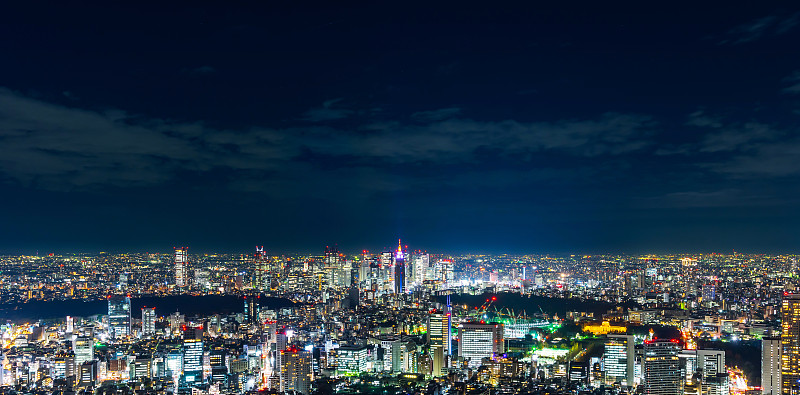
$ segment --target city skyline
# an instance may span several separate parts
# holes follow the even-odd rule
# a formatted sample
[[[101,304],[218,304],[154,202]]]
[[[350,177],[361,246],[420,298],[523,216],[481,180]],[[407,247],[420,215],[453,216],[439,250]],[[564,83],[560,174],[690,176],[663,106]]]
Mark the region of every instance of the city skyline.
[[[691,8],[594,4],[509,4],[503,7],[417,3],[332,5],[264,4],[236,7],[163,5],[72,7],[55,2],[42,6],[23,2],[10,5],[0,18],[0,45],[7,56],[0,66],[0,196],[0,252],[69,251],[152,251],[179,244],[211,251],[236,251],[263,244],[270,250],[314,252],[321,241],[352,251],[400,237],[429,248],[493,253],[614,252],[793,252],[800,243],[798,107],[800,56],[794,48],[800,33],[800,9],[793,5],[751,4],[731,8],[698,3]]]

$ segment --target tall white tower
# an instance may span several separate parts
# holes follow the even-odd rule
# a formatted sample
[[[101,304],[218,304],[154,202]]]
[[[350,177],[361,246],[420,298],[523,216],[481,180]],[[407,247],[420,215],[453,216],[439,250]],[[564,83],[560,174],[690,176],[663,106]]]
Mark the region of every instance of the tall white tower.
[[[175,248],[174,262],[175,268],[175,282],[176,286],[181,287],[185,287],[187,284],[187,275],[188,255],[188,248],[183,247],[179,248]]]

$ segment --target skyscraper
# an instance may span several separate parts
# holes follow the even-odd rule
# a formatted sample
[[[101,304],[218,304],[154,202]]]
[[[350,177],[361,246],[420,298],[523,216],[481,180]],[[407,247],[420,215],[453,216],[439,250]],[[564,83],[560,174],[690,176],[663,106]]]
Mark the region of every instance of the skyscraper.
[[[155,319],[156,321],[155,307],[142,307],[142,335],[145,336],[153,335],[155,332]]]
[[[263,247],[256,247],[256,251],[254,260],[255,268],[254,288],[259,291],[267,291],[270,287],[270,279],[268,263],[268,258]]]
[[[90,361],[94,359],[94,342],[91,337],[83,336],[78,336],[73,343],[73,352],[75,355],[74,361],[76,369],[81,366],[85,362]]]
[[[423,254],[415,255],[414,260],[413,275],[414,273],[414,282],[419,284],[423,284],[427,278],[426,277],[429,266],[430,258],[429,254],[425,253]]]
[[[108,303],[109,331],[112,337],[117,338],[128,336],[130,334],[131,326],[131,304],[130,297],[124,296],[109,296]]]
[[[183,247],[179,248],[174,248],[174,253],[175,284],[179,287],[183,287],[187,286],[188,248]]]
[[[188,328],[184,329],[183,340],[183,376],[186,383],[199,383],[203,382],[203,331],[202,327],[198,328]]]
[[[310,385],[312,380],[311,363],[311,353],[296,347],[291,347],[280,351],[281,359],[280,382],[280,389],[282,392],[291,391],[296,391],[306,395],[310,394]]]
[[[697,349],[697,369],[701,371],[701,389],[703,394],[714,395],[729,395],[729,390],[728,379],[729,377],[725,363],[725,352],[720,350],[705,350]]]
[[[605,383],[611,385],[617,382],[624,386],[633,386],[634,371],[634,362],[635,358],[634,351],[634,339],[632,335],[626,335],[608,334],[605,343],[603,359]]]
[[[782,394],[791,395],[800,393],[800,387],[799,383],[800,377],[800,294],[791,294],[785,293],[782,304],[781,361],[781,388]]]
[[[429,314],[427,325],[427,333],[428,341],[432,362],[432,376],[438,376],[442,375],[445,364],[445,339],[449,334],[449,328],[447,328],[448,318],[445,313],[439,312]]]
[[[400,239],[398,241],[398,246],[394,256],[394,292],[398,294],[405,292],[405,253],[402,248]]]
[[[495,323],[491,324],[470,322],[472,323],[463,323],[459,325],[459,356],[469,361],[468,365],[474,368],[480,366],[482,358],[498,355],[504,353],[503,325]]]
[[[774,337],[762,337],[761,379],[762,395],[781,395],[781,339]]]
[[[682,390],[682,385],[684,381],[680,374],[678,353],[680,350],[680,346],[677,340],[667,340],[658,339],[654,340],[645,341],[644,348],[643,374],[644,384],[644,393],[647,395],[671,395],[680,394]]]

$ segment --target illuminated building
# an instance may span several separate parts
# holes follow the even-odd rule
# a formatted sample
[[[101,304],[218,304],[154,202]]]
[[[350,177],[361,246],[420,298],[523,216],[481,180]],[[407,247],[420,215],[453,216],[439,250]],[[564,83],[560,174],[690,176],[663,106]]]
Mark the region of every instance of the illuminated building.
[[[280,391],[284,392],[291,391],[296,391],[306,395],[310,394],[310,386],[312,381],[311,360],[311,356],[310,352],[294,347],[280,351],[281,359],[280,382]]]
[[[178,352],[171,352],[166,355],[165,359],[166,375],[175,379],[180,377],[181,373],[183,370],[183,354]]]
[[[609,321],[603,321],[601,325],[585,325],[583,329],[584,331],[593,333],[595,335],[603,335],[611,333],[623,333],[627,332],[627,328],[623,326],[616,326],[610,325]]]
[[[607,336],[604,349],[603,360],[605,383],[611,385],[615,383],[619,383],[624,386],[633,386],[634,382],[634,362],[635,358],[634,351],[635,347],[633,335],[616,335],[612,334]]]
[[[763,395],[781,395],[781,339],[774,337],[763,337],[762,342],[761,373],[761,386]]]
[[[367,370],[367,363],[368,351],[366,346],[342,346],[336,349],[337,375],[356,375]]]
[[[94,342],[92,338],[83,336],[80,336],[75,339],[73,343],[73,351],[75,355],[74,360],[75,365],[77,370],[84,362],[90,361],[94,359]]]
[[[175,280],[175,285],[179,287],[184,287],[188,285],[187,283],[188,249],[186,248],[174,248],[174,258]]]
[[[78,385],[80,387],[87,387],[92,385],[96,382],[97,378],[97,365],[96,361],[88,361],[83,363],[79,366],[78,373],[79,371],[78,380],[79,380]]]
[[[142,307],[142,335],[147,336],[155,334],[155,322],[156,320],[155,307]]]
[[[268,263],[268,258],[263,247],[256,247],[256,251],[254,260],[255,266],[254,288],[259,291],[266,291],[270,289],[270,276]]]
[[[680,373],[678,352],[680,351],[680,346],[677,340],[666,340],[657,339],[645,341],[644,346],[643,377],[644,395],[673,395],[681,393],[684,380]]]
[[[482,358],[490,358],[504,353],[503,326],[502,324],[471,323],[463,323],[459,325],[459,356],[468,361],[468,365],[474,368],[480,366]]]
[[[188,383],[202,383],[204,378],[203,375],[203,346],[202,327],[198,328],[185,328],[183,338],[183,373],[184,381]]]
[[[54,378],[59,379],[66,379],[71,376],[75,375],[75,356],[59,356],[54,359],[53,370],[54,368]],[[0,362],[2,359],[0,357]]]
[[[406,254],[403,250],[399,239],[398,241],[398,246],[394,256],[394,292],[398,294],[405,292],[405,279],[406,275],[405,270],[405,256]]]
[[[225,350],[221,348],[210,351],[209,356],[209,362],[211,369],[211,382],[226,382],[226,378],[228,373],[228,369],[226,363],[227,356]]]
[[[108,299],[108,309],[109,331],[113,338],[120,338],[130,335],[131,325],[131,302],[129,297],[125,296],[110,296]]]
[[[449,329],[448,325],[449,319],[449,315],[440,312],[436,313],[431,313],[428,318],[427,327],[427,334],[432,362],[432,376],[441,376],[445,367],[445,340],[449,335]]]
[[[257,300],[261,297],[258,295],[253,295],[249,296],[244,296],[244,311],[245,319],[250,323],[257,323],[259,320],[260,306]]]
[[[782,394],[791,395],[800,393],[800,302],[800,294],[785,294],[782,303],[782,319],[781,323],[782,327],[781,338],[781,388]]]
[[[429,254],[421,254],[417,255],[415,254],[413,262],[413,268],[414,282],[418,284],[422,284],[426,281],[427,272],[429,268],[430,257]]]
[[[716,350],[697,350],[697,368],[701,373],[701,389],[703,394],[712,395],[729,395],[729,384],[728,386],[729,377],[725,362],[725,355],[724,351]]]

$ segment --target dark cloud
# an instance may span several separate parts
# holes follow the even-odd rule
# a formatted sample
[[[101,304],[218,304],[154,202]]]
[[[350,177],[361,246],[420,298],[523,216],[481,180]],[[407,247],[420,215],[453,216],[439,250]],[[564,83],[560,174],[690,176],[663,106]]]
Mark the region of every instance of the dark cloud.
[[[736,45],[750,43],[766,37],[782,35],[788,33],[796,27],[800,21],[800,13],[795,13],[788,16],[782,16],[772,15],[758,18],[730,29],[724,37],[719,42],[720,45]]]
[[[335,107],[338,103],[342,102],[343,98],[336,98],[324,102],[322,106],[310,109],[303,114],[302,120],[310,122],[318,122],[336,120],[347,118],[354,113],[354,111],[347,109]]]
[[[783,89],[784,92],[795,94],[800,93],[800,71],[796,71],[789,76],[782,80],[790,85]]]
[[[3,143],[0,149],[0,161],[4,175],[23,184],[44,189],[98,188],[103,186],[132,187],[167,183],[184,172],[206,173],[221,169],[232,172],[228,180],[235,188],[268,191],[282,181],[288,185],[295,174],[321,179],[332,169],[346,167],[357,169],[345,178],[378,180],[386,178],[385,170],[396,165],[423,163],[433,166],[448,166],[473,163],[486,159],[510,161],[531,161],[531,156],[546,152],[579,157],[623,155],[641,150],[651,145],[653,121],[647,116],[608,113],[594,120],[569,120],[550,122],[520,122],[511,120],[490,122],[448,117],[459,113],[455,109],[415,114],[414,119],[429,121],[421,125],[392,121],[381,126],[367,124],[368,133],[327,127],[296,127],[280,129],[219,130],[197,123],[185,123],[156,119],[147,119],[116,110],[101,112],[63,106],[31,98],[3,88],[0,92],[0,127]],[[527,173],[521,177],[513,177],[514,170],[505,170],[509,176],[492,178],[492,183],[514,183],[529,177],[541,177]],[[379,182],[369,182],[367,189],[387,189]],[[338,101],[328,101],[325,105],[329,108]],[[482,171],[467,177],[480,178]]]
[[[417,112],[411,115],[413,119],[418,121],[425,122],[439,121],[457,116],[461,112],[461,108],[452,107],[429,111],[425,111]]]

